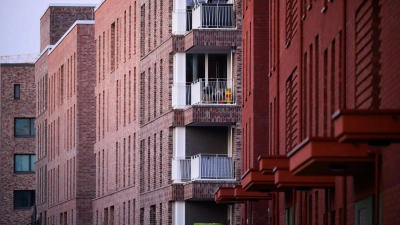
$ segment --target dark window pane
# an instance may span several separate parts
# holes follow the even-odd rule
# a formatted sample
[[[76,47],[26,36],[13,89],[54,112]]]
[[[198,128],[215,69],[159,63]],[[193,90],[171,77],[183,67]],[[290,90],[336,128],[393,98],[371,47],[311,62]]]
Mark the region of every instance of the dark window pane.
[[[30,190],[26,191],[14,191],[14,209],[23,209],[28,208],[34,205],[35,201],[34,194],[35,196],[35,192]]]
[[[227,78],[227,55],[225,54],[210,54],[208,57],[208,78]]]
[[[15,118],[14,123],[14,136],[35,136],[34,118]]]
[[[29,119],[16,119],[15,122],[15,135],[18,136],[28,136],[30,132],[30,123]]]
[[[30,168],[29,163],[30,165],[30,162],[29,155],[15,155],[15,171],[18,172],[28,172]]]
[[[35,136],[35,132],[34,119],[30,119],[30,134],[31,136]]]
[[[35,155],[31,155],[31,156],[30,160],[31,158],[30,163],[30,171],[35,171],[34,166],[34,164],[36,160],[36,156]]]
[[[200,78],[205,78],[205,55],[203,54],[187,54],[186,57],[186,82],[191,82],[195,81]]]
[[[15,84],[14,87],[14,99],[20,99],[20,85],[19,84]]]

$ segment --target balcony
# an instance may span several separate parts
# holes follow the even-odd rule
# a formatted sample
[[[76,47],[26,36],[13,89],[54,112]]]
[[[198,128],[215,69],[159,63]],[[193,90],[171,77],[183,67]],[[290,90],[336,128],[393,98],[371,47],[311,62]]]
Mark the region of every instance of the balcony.
[[[217,3],[216,4],[210,3],[199,3],[193,7],[192,12],[188,11],[187,24],[192,25],[191,29],[208,28],[235,28],[235,14],[233,4]],[[189,15],[192,14],[192,17],[190,21]],[[191,30],[189,27],[189,25],[187,30]]]
[[[198,154],[193,156],[182,159],[173,159],[172,167],[174,172],[172,179],[178,182],[186,182],[196,180],[229,180],[234,179],[234,167],[233,158],[226,155],[212,154]]]
[[[190,87],[191,89],[191,104],[235,104],[232,85],[233,81],[225,78],[220,78],[210,79],[206,80],[201,78],[193,82]]]
[[[375,161],[374,157],[370,153],[370,147],[366,144],[341,143],[336,139],[332,137],[310,137],[305,140],[294,148],[288,155],[290,162],[290,172],[296,176],[351,176],[364,173],[368,171],[373,171]]]
[[[400,143],[400,110],[396,109],[363,110],[357,109],[355,110],[348,109],[344,110],[340,110],[333,114],[332,119],[334,120],[335,136],[341,143],[367,143],[371,146],[380,147],[384,147],[392,143]]]
[[[207,79],[201,78],[191,83],[183,84],[174,84],[173,89],[173,95],[177,97],[176,101],[185,104],[186,106],[200,104],[204,105],[215,104],[235,104],[233,85],[233,80],[225,78],[221,78]]]
[[[244,191],[241,185],[236,185],[233,187],[220,187],[215,194],[214,197],[215,202],[221,204],[243,203],[247,201],[272,200],[272,195],[259,192],[254,192]]]

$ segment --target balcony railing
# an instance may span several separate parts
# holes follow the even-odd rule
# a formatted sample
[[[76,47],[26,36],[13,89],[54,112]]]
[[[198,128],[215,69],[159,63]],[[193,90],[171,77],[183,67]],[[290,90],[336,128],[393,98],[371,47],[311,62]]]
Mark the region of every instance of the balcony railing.
[[[178,106],[200,104],[235,104],[234,92],[233,85],[233,80],[224,78],[206,79],[201,78],[191,83],[183,84],[173,84],[173,95],[174,97],[173,104]]]
[[[233,85],[232,81],[225,78],[218,78],[214,79],[199,79],[191,84],[191,104],[234,104],[235,102],[233,90]]]
[[[194,29],[199,28],[231,28],[235,27],[235,16],[233,4],[225,4],[218,3],[214,4],[210,3],[200,3],[195,5],[192,11],[192,18],[193,26]]]
[[[189,158],[183,159],[174,159],[172,164],[173,168],[173,175],[172,179],[181,182],[186,182],[192,180],[200,180],[204,179],[208,180],[223,179],[234,179],[234,167],[233,158],[226,155],[197,154]]]

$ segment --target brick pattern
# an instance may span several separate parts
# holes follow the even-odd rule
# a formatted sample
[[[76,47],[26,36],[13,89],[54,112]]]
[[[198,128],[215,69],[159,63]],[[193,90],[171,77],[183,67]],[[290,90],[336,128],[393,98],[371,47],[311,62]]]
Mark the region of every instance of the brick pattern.
[[[95,190],[94,173],[95,164],[93,151],[95,116],[95,100],[93,95],[95,78],[94,70],[95,48],[93,39],[94,31],[94,25],[77,25],[71,31],[49,55],[48,63],[49,85],[49,110],[47,119],[49,126],[49,143],[47,168],[49,172],[48,201],[49,206],[47,214],[49,221],[58,220],[60,212],[70,221],[77,224],[92,222],[92,208],[90,199],[94,197]]]
[[[396,97],[398,90],[391,83],[399,80],[394,71],[398,69],[398,63],[385,61],[400,54],[389,44],[400,35],[394,28],[394,21],[399,17],[392,9],[400,4],[394,1],[376,0],[358,0],[346,3],[345,9],[341,1],[287,1],[272,1],[271,5],[269,34],[271,38],[270,46],[269,81],[269,117],[271,121],[269,152],[273,154],[285,154],[298,143],[309,137],[328,137],[333,136],[332,114],[339,109],[376,109],[399,108],[399,102]],[[398,197],[398,176],[389,171],[396,171],[400,159],[393,154],[400,146],[394,143],[382,151],[382,160],[379,166],[379,181],[374,181],[374,173],[370,171],[353,177],[337,178],[334,193],[327,190],[314,190],[304,193],[295,192],[302,197],[292,200],[292,193],[281,193],[274,205],[272,218],[273,224],[285,224],[285,210],[299,203],[301,198],[303,203],[298,209],[302,211],[302,217],[295,218],[306,224],[322,224],[335,225],[344,223],[355,224],[355,202],[375,194],[374,189],[377,182],[383,196],[382,211],[383,224],[396,224],[397,207],[389,200]],[[298,74],[298,89],[288,89],[292,84],[288,83],[293,77],[293,70]],[[290,44],[285,42],[289,29],[294,30]],[[288,107],[296,98],[300,103],[295,107]],[[247,37],[243,36],[243,45],[247,48]],[[290,114],[298,116],[295,124]],[[297,18],[291,26],[289,18]],[[290,143],[294,137],[300,137],[297,141]],[[249,97],[246,89],[244,98]],[[299,128],[291,129],[296,123]],[[249,50],[244,49],[244,55]]]
[[[240,175],[244,174],[249,168],[258,168],[258,162],[257,158],[268,153],[268,147],[264,144],[268,143],[269,131],[268,133],[269,122],[268,113],[269,107],[262,99],[268,99],[268,72],[266,68],[269,57],[267,53],[269,49],[268,36],[268,13],[270,4],[269,1],[245,1],[243,9],[243,19],[241,40],[243,48],[242,52],[243,66],[243,75],[241,80],[242,84],[242,91],[240,95],[242,99],[241,129],[237,131],[242,133],[241,143],[242,147],[241,153],[242,157]],[[248,218],[250,224],[269,224],[268,215],[265,211],[266,205],[258,207],[253,203],[248,202],[242,205],[240,218],[235,221],[243,225]],[[256,205],[261,205],[261,202]]]
[[[14,137],[14,118],[35,118],[35,112],[35,71],[34,64],[22,64],[0,64],[0,80],[1,95],[0,102],[2,106],[0,113],[1,117],[0,166],[0,194],[1,198],[0,203],[0,224],[24,224],[30,222],[32,209],[13,209],[14,205],[14,190],[36,190],[35,174],[18,174],[14,173],[14,154],[35,154],[35,138],[29,137],[25,138],[21,137]],[[14,99],[14,84],[20,84],[20,99]]]
[[[43,51],[47,45],[54,45],[60,39],[76,20],[94,20],[94,15],[93,11],[94,7],[76,7],[54,6],[50,6],[46,11],[42,17],[40,23],[40,50]]]

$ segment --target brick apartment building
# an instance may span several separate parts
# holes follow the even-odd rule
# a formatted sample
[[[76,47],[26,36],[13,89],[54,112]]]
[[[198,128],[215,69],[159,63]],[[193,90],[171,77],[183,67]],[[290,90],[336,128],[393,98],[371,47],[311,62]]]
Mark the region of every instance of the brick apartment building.
[[[94,149],[96,161],[96,197],[93,202],[94,224],[190,224],[208,222],[236,223],[240,217],[240,206],[217,205],[213,200],[214,193],[220,185],[231,186],[240,179],[241,115],[241,0],[197,4],[193,5],[190,1],[180,0],[158,1],[154,0],[138,1],[126,1],[106,0],[96,10],[96,82],[95,95],[97,99],[96,122],[96,141]]]
[[[254,37],[268,30],[269,50],[265,51],[261,48],[249,46],[243,42],[244,64],[244,71],[246,71],[246,53],[254,50],[254,56],[268,52],[269,59],[265,57],[263,62],[268,65],[263,73],[255,70],[250,82],[266,75],[269,75],[268,100],[263,103],[268,108],[269,136],[262,153],[257,148],[253,148],[253,154],[259,154],[258,165],[250,161],[255,158],[249,153],[250,164],[256,168],[247,171],[242,178],[241,187],[246,192],[268,192],[272,196],[268,208],[264,206],[264,212],[268,217],[268,224],[278,225],[289,224],[359,225],[382,224],[399,224],[400,177],[398,173],[400,162],[398,154],[400,102],[397,97],[399,93],[398,83],[400,78],[396,73],[399,69],[399,57],[400,51],[398,26],[399,16],[398,12],[399,2],[392,0],[320,1],[275,1],[249,0],[244,3],[243,40],[245,39],[246,17],[245,7],[253,8],[256,21],[269,17],[264,26],[252,25]],[[231,202],[244,194],[235,194],[234,188],[220,188],[216,195],[217,202]],[[256,13],[262,4],[269,4],[269,12],[261,16]],[[245,102],[246,72],[244,72],[243,97]]]
[[[95,196],[95,169],[95,159],[93,153],[93,144],[95,140],[95,99],[94,95],[95,65],[94,16],[94,6],[88,5],[50,5],[41,18],[40,45],[42,52],[35,65],[36,98],[37,106],[35,123],[37,135],[36,154],[37,152],[36,172],[37,188],[36,192],[37,218],[41,224],[92,224],[92,200]]]
[[[1,106],[0,113],[1,117],[0,122],[0,218],[0,224],[24,224],[31,221],[32,211],[32,207],[35,203],[35,173],[34,162],[36,161],[35,150],[35,131],[34,127],[35,111],[35,94],[34,71],[34,64],[30,63],[0,63],[0,87],[1,93],[0,102]]]
[[[240,206],[222,205],[214,203],[214,192],[221,186],[231,186],[239,183],[241,172],[241,11],[241,0],[235,0],[196,4],[184,0],[166,1],[124,1],[108,0],[102,2],[92,14],[92,7],[51,5],[41,19],[41,56],[36,63],[36,77],[38,100],[36,127],[38,135],[37,150],[37,216],[42,224],[192,224],[196,222],[216,222],[226,224],[238,223],[240,219]],[[95,25],[83,20],[92,20],[96,16]]]

